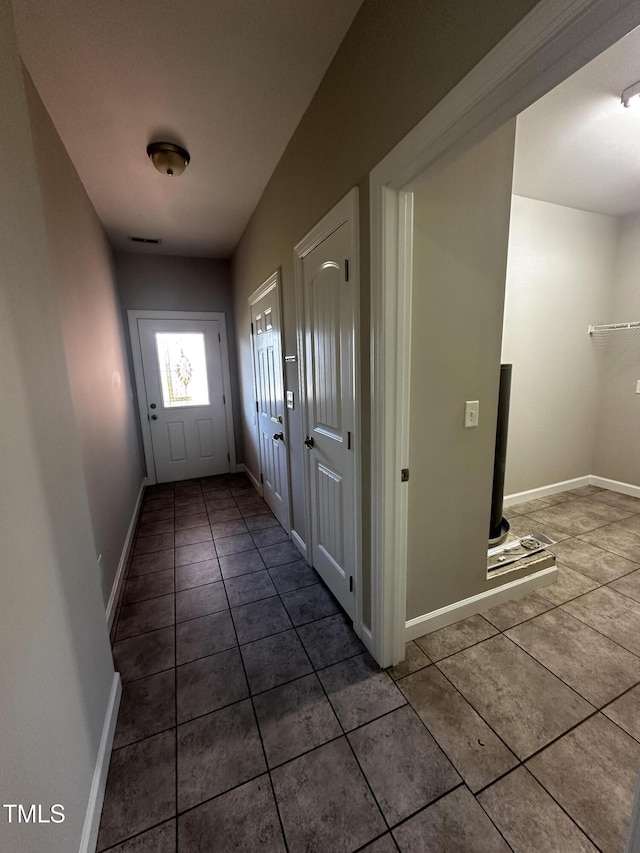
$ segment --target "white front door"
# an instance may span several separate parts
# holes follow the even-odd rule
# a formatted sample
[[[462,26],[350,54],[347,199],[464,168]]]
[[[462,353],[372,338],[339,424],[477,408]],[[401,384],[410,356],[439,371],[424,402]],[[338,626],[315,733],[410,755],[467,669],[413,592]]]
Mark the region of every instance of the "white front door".
[[[289,496],[287,466],[287,439],[284,416],[285,412],[281,338],[281,329],[278,274],[274,274],[257,292],[255,300],[252,296],[251,315],[254,368],[256,388],[256,401],[261,467],[261,476],[265,499],[284,528],[289,531]]]
[[[355,588],[356,574],[357,522],[355,511],[355,338],[356,293],[354,280],[349,275],[349,260],[355,254],[353,221],[347,219],[302,257],[302,280],[303,284],[307,439],[306,446],[310,507],[311,562],[350,617],[354,619],[356,608]]]
[[[148,417],[157,483],[215,475],[230,471],[230,461],[222,364],[220,327],[218,320],[156,319],[138,318],[137,322]]]

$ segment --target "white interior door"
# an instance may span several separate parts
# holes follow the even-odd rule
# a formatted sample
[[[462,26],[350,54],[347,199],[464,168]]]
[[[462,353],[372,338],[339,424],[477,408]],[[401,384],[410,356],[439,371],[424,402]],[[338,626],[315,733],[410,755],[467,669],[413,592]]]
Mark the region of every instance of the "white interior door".
[[[353,222],[345,221],[302,257],[302,279],[303,283],[307,438],[306,445],[310,508],[310,532],[312,563],[347,613],[354,619],[356,607],[355,591],[357,532],[355,493],[355,356],[354,343],[356,294],[353,280],[349,281],[349,259],[355,252]]]
[[[278,280],[277,274],[265,283],[268,289],[261,288],[251,306],[253,354],[262,481],[265,499],[284,528],[289,531],[289,496],[287,462],[287,439],[284,415],[285,411]]]
[[[157,482],[167,482],[225,473],[231,469],[228,437],[219,322],[215,320],[159,319],[138,318],[137,322],[149,424]]]

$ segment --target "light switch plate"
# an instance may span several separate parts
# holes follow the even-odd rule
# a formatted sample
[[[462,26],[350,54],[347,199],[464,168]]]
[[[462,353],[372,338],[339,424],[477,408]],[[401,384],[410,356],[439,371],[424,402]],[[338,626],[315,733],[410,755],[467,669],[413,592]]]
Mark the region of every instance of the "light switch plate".
[[[294,409],[294,392],[292,391],[286,391],[286,405],[288,409]]]
[[[478,426],[479,410],[479,401],[465,401],[465,413],[464,424],[465,428],[474,428]]]

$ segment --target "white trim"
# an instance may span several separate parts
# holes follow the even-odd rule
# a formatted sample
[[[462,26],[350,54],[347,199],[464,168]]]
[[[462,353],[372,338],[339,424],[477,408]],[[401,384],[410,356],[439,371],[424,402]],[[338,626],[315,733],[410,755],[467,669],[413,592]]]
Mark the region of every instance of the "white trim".
[[[629,484],[622,482],[593,475],[591,475],[589,479],[591,485],[597,486],[606,489],[637,498],[640,498],[640,487],[635,485]]]
[[[132,543],[137,521],[139,515],[145,487],[147,483],[146,478],[143,478],[139,492],[122,549],[117,571],[113,583],[108,603],[106,609],[106,619],[109,629],[111,629],[116,609],[118,594],[123,577]]]
[[[157,480],[149,420],[148,419],[148,403],[144,379],[141,345],[138,326],[138,319],[177,320],[211,320],[219,323],[221,361],[222,365],[223,391],[226,400],[225,411],[226,432],[229,457],[229,472],[235,472],[237,468],[233,412],[233,398],[231,385],[226,322],[226,316],[224,312],[161,311],[136,309],[127,311],[136,390],[147,475],[147,481],[149,485],[157,484]]]
[[[237,466],[241,471],[243,471],[250,480],[255,488],[262,497],[263,494],[263,489],[262,485],[256,478],[247,466],[243,463]]]
[[[285,434],[285,479],[287,491],[286,524],[281,525],[290,533],[292,526],[292,516],[291,497],[292,493],[290,475],[290,444],[288,440],[290,436],[288,410],[285,403],[286,387],[282,344],[283,336],[283,312],[281,278],[281,270],[277,269],[248,297],[251,319],[251,325],[253,329],[253,306],[274,289],[276,293],[275,300],[277,302],[279,325],[277,340],[277,350],[275,354],[276,361],[280,366],[280,378],[282,390],[283,421],[281,425]],[[255,361],[254,336],[252,331],[251,336],[251,356],[254,391],[254,399],[257,399],[257,381]],[[256,431],[256,443],[257,443],[261,475],[263,472],[262,447],[259,430],[259,419],[254,412]],[[260,493],[264,498],[264,490],[261,485]]]
[[[293,543],[298,549],[301,553],[304,559],[309,563],[310,563],[307,546],[305,542],[297,532],[292,528],[290,532],[291,539]]]
[[[360,638],[366,649],[373,655],[374,644],[373,641],[373,637],[370,629],[363,624],[361,632]]]
[[[412,619],[405,622],[405,643],[427,634],[473,615],[483,612],[492,607],[522,596],[547,585],[554,581],[558,573],[557,567],[554,565],[522,578],[510,582]]]
[[[410,182],[436,163],[453,159],[493,131],[640,24],[640,6],[636,0],[543,0],[370,172],[371,258],[371,517],[372,603],[371,626],[376,661],[384,668],[401,659],[406,607],[402,592],[406,585],[406,547],[407,509],[398,480],[408,444],[407,418],[409,410],[408,372],[401,374],[406,354],[402,347],[410,331],[410,288],[406,291],[406,225],[402,221]]]
[[[294,272],[296,305],[299,394],[303,435],[308,435],[308,423],[305,324],[303,285],[303,260],[316,247],[346,222],[350,222],[352,247],[349,276],[352,283],[354,296],[352,385],[354,390],[353,428],[355,549],[354,581],[355,585],[355,613],[353,623],[354,631],[360,637],[364,628],[362,617],[362,494],[361,479],[362,463],[360,365],[360,330],[359,195],[358,188],[354,187],[295,245],[294,252]],[[303,465],[305,484],[305,521],[306,531],[305,558],[312,565],[310,473],[308,455],[305,455]],[[292,528],[291,535],[293,540],[298,535]]]
[[[117,671],[113,677],[110,695],[105,716],[102,733],[93,776],[79,849],[79,853],[95,853],[109,767],[113,741],[122,691],[120,675]]]
[[[594,475],[587,475],[580,477],[505,496],[504,503],[505,508],[524,502],[546,497],[589,485],[593,485],[633,497],[640,498],[640,486],[626,483]]]
[[[591,478],[588,474],[581,477],[559,482],[545,486],[532,489],[517,493],[514,493],[504,497],[504,507],[507,508],[513,505],[561,493],[569,490],[586,486],[591,484]]]

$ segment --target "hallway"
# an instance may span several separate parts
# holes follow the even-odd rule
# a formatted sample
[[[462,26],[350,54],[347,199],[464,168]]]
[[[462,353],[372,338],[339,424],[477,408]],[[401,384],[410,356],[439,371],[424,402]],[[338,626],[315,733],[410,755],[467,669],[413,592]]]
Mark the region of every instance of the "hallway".
[[[552,537],[560,571],[557,584],[408,643],[406,661],[384,673],[371,660],[328,591],[305,562],[244,475],[229,475],[200,481],[151,487],[146,492],[129,569],[112,633],[114,660],[124,683],[97,849],[125,853],[192,853],[241,851],[403,851],[623,851],[640,757],[640,500],[590,486],[512,508],[508,513],[516,534],[538,530]]]

